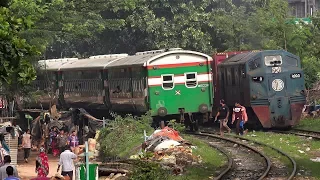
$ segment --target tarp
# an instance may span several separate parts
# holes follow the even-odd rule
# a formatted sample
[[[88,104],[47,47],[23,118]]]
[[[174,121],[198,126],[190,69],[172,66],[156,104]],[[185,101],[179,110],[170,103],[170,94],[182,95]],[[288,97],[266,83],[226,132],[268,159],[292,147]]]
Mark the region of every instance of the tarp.
[[[164,136],[176,141],[183,141],[183,138],[181,137],[180,136],[177,130],[176,132],[174,129],[168,127],[164,127],[164,128],[157,132],[152,135],[154,137],[160,136]]]

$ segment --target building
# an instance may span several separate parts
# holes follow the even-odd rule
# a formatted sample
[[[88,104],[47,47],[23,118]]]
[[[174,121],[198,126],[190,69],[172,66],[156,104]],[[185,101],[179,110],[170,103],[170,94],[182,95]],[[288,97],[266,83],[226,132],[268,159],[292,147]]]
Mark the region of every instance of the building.
[[[289,6],[291,8],[290,13],[293,16],[298,18],[302,18],[307,17],[311,15],[312,16],[319,8],[320,10],[320,0],[288,0]]]

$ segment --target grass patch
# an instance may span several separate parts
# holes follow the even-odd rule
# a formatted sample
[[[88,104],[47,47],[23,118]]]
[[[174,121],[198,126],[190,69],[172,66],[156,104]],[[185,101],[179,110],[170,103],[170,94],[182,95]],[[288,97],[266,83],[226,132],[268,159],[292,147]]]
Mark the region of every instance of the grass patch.
[[[307,130],[320,131],[320,119],[302,119],[298,125],[294,127],[296,128],[303,129]]]
[[[105,159],[112,158],[126,158],[133,154],[134,154],[138,151],[134,151],[135,148],[142,144],[144,140],[143,137],[144,130],[146,130],[147,134],[150,134],[155,130],[150,126],[152,119],[150,116],[143,116],[139,118],[128,116],[124,118],[117,116],[114,121],[110,122],[107,127],[102,129],[100,132],[98,141],[100,144],[100,152],[102,153],[102,157],[107,158]]]
[[[137,154],[140,148],[135,148],[143,143],[143,131],[146,130],[148,135],[154,132],[154,129],[150,126],[152,118],[148,115],[139,118],[130,116],[123,117],[116,116],[114,121],[110,122],[106,128],[101,129],[98,141],[100,144],[100,153],[104,161],[117,158],[128,158],[130,155]],[[183,138],[191,142],[191,143],[198,148],[193,149],[193,155],[197,156],[200,155],[202,159],[202,164],[187,167],[182,175],[176,176],[167,171],[163,170],[157,163],[149,162],[137,161],[132,175],[129,179],[138,180],[155,180],[159,179],[180,180],[209,179],[215,175],[215,171],[219,170],[223,166],[227,163],[226,157],[216,149],[211,147],[205,142],[189,135],[182,134]],[[181,125],[172,121],[171,124],[177,129],[182,129]]]
[[[187,166],[186,171],[183,175],[179,176],[173,176],[173,175],[168,178],[171,180],[189,180],[200,179],[202,180],[209,179],[215,175],[215,171],[219,170],[219,169],[227,163],[227,159],[224,155],[214,148],[210,146],[205,142],[194,137],[189,135],[183,135],[183,138],[191,142],[192,142],[193,145],[197,146],[197,149],[194,149],[193,152],[194,155],[200,155],[203,161],[201,165],[188,167]]]
[[[246,138],[262,142],[277,148],[283,151],[292,157],[297,162],[298,171],[301,170],[300,173],[304,176],[310,176],[315,178],[320,179],[320,170],[319,172],[320,163],[311,161],[310,158],[315,158],[317,152],[320,152],[320,141],[308,140],[305,138],[293,135],[280,134],[268,132],[250,132],[246,137]],[[274,157],[278,155],[273,154],[272,150],[265,149],[266,154],[272,153]],[[299,150],[305,152],[300,154]],[[251,136],[254,133],[256,137]],[[311,149],[307,152],[308,147]],[[289,160],[284,162],[289,163]],[[280,160],[283,161],[282,157]]]

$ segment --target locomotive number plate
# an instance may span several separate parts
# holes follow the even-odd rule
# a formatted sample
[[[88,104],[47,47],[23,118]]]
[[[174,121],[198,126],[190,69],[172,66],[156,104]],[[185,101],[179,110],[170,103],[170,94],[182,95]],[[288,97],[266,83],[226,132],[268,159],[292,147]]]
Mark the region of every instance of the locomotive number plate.
[[[282,91],[284,87],[284,82],[280,79],[274,79],[272,82],[272,88],[276,91]]]
[[[290,75],[292,76],[291,77],[292,79],[301,78],[301,74],[299,73],[294,73]]]
[[[272,67],[272,73],[281,73],[281,67]]]

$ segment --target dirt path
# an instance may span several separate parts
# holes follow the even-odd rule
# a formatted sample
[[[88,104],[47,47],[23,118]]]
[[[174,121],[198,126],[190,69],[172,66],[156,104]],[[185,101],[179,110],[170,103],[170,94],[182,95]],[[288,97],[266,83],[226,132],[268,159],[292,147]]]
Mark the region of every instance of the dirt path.
[[[36,157],[38,154],[38,152],[32,151],[30,155],[29,162],[27,163],[24,162],[23,156],[23,150],[19,150],[18,157],[18,163],[17,167],[19,175],[21,179],[22,180],[28,180],[36,177],[37,175],[35,172],[35,161]],[[54,156],[50,154],[48,155],[49,161],[49,173],[48,177],[50,177],[56,174],[58,172],[56,172],[58,165],[58,161],[59,161],[58,157],[54,157]]]

